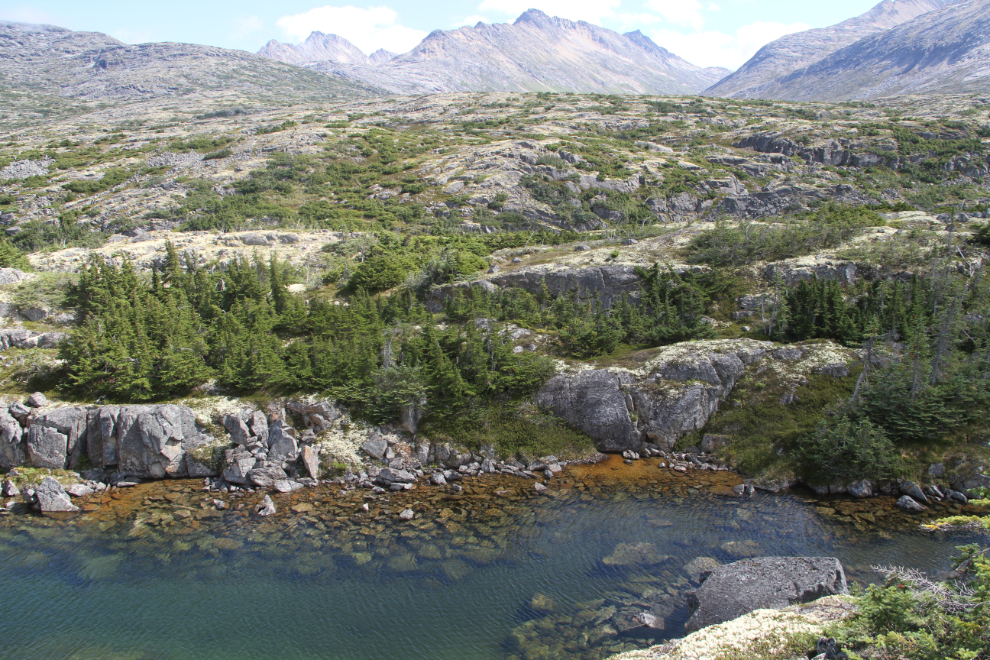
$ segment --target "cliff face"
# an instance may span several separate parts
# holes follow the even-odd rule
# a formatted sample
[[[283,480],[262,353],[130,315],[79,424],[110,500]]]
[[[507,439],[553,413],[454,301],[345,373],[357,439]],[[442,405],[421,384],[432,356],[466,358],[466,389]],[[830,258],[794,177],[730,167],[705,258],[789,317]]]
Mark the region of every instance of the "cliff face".
[[[766,45],[738,70],[712,86],[705,93],[714,96],[742,98],[769,98],[781,80],[814,64],[843,48],[875,34],[881,33],[930,12],[956,4],[959,0],[884,0],[868,12],[832,26],[787,35]]]

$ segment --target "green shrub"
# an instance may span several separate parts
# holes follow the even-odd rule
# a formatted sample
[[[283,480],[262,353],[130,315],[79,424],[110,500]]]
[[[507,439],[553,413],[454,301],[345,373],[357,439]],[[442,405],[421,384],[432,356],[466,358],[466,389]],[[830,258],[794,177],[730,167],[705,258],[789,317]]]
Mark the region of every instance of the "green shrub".
[[[111,168],[106,171],[99,181],[75,181],[61,186],[66,190],[79,194],[94,194],[108,190],[126,181],[130,176],[130,172],[124,168]]]
[[[412,258],[386,254],[370,256],[357,267],[348,283],[347,288],[352,291],[363,290],[373,294],[391,289],[403,283],[409,275],[416,270],[416,265]]]
[[[734,225],[723,222],[717,223],[715,228],[699,235],[692,240],[689,247],[690,258],[693,263],[704,263],[714,266],[739,266],[751,264],[758,261],[776,261],[813,253],[819,250],[836,247],[856,235],[865,227],[882,225],[885,221],[874,211],[861,207],[849,207],[830,204],[807,217],[773,225],[752,223],[747,221]]]
[[[874,425],[869,419],[857,418],[844,411],[834,416],[827,416],[820,421],[814,432],[798,439],[794,457],[805,473],[813,479],[847,482],[864,478],[880,479],[893,477],[898,471],[897,453],[894,446],[882,428]]]

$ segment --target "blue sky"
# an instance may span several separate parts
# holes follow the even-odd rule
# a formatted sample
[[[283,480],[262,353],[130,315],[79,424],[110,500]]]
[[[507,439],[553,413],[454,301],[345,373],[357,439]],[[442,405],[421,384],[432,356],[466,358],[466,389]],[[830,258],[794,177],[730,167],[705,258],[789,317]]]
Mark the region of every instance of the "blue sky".
[[[763,44],[789,32],[830,25],[868,10],[879,0],[830,0],[826,2],[803,0],[484,0],[419,2],[412,0],[389,0],[327,4],[311,0],[222,0],[186,0],[122,2],[118,0],[0,0],[0,19],[50,23],[77,30],[102,31],[126,42],[171,41],[196,43],[255,51],[271,38],[286,42],[301,42],[313,29],[341,35],[368,53],[382,47],[399,53],[409,50],[432,29],[452,29],[482,21],[490,23],[511,21],[529,7],[574,20],[584,20],[622,32],[639,29],[663,46],[697,65],[737,68]]]

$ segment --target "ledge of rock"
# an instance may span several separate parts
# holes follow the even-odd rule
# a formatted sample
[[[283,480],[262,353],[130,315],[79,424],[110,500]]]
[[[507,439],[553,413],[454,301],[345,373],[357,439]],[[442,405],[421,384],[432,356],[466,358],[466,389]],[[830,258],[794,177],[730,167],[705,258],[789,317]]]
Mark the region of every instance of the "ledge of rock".
[[[825,557],[814,558],[796,557],[765,557],[744,560],[715,568],[703,580],[701,587],[687,594],[692,613],[685,627],[690,632],[731,620],[758,609],[780,609],[793,605],[811,602],[827,596],[849,594],[843,567],[837,559]]]
[[[729,657],[770,657],[764,654],[784,651],[783,646],[791,639],[799,635],[821,636],[832,623],[848,618],[856,611],[854,599],[841,596],[829,596],[808,604],[791,606],[780,610],[762,609],[751,612],[731,621],[719,624],[694,632],[683,638],[647,649],[632,651],[614,656],[609,660],[710,660]],[[769,640],[775,640],[779,647],[771,649],[766,648]]]

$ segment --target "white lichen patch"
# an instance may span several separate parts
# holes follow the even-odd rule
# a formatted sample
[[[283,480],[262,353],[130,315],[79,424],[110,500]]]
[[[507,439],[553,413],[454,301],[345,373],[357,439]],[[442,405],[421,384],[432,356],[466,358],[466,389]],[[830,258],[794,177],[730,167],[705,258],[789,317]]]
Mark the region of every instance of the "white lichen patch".
[[[239,398],[222,396],[192,397],[176,401],[176,404],[189,407],[196,414],[197,422],[200,426],[210,426],[221,424],[224,416],[230,414],[235,415],[244,410],[254,410],[256,407]]]
[[[735,354],[741,351],[766,351],[771,350],[775,347],[774,342],[749,339],[720,339],[682,342],[663,347],[653,356],[641,366],[633,368],[615,367],[609,369],[614,372],[624,372],[641,377],[645,377],[659,369],[662,365],[672,363],[688,363],[695,364],[713,354],[725,355],[730,353]]]
[[[828,623],[848,616],[853,608],[848,599],[840,597],[829,597],[815,602],[809,606],[796,606],[781,610],[757,610],[734,620],[709,627],[693,633],[682,639],[647,649],[628,652],[613,657],[609,660],[720,660],[726,657],[774,657],[787,652],[792,644],[804,637],[821,635]]]
[[[368,440],[370,434],[375,428],[358,421],[347,422],[339,419],[332,429],[322,434],[314,444],[320,456],[321,462],[328,460],[330,456],[333,460],[351,465],[358,465],[363,461],[360,452],[361,445]]]

